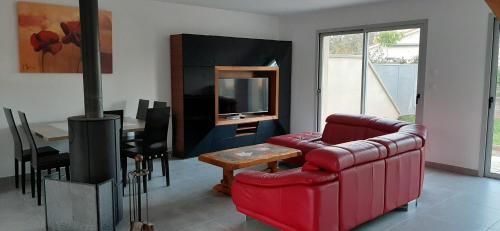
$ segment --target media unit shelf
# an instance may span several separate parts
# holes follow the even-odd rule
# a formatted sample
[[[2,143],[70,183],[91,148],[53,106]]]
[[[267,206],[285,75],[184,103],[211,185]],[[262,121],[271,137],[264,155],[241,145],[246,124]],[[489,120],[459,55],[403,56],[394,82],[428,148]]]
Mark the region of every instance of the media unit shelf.
[[[279,119],[279,67],[265,66],[215,66],[215,78],[214,82],[215,88],[214,101],[215,99],[215,125],[231,125],[251,123],[262,121]],[[235,119],[228,119],[223,115],[219,115],[219,83],[220,79],[233,79],[236,78],[244,79],[257,78],[268,78],[268,92],[269,99],[268,106],[268,112],[264,114],[245,114],[245,118]]]
[[[279,119],[277,115],[256,115],[258,116],[250,115],[246,115],[246,118],[236,119],[229,119],[221,117],[217,119],[216,125],[234,125],[250,123],[258,122],[262,121],[273,120]]]

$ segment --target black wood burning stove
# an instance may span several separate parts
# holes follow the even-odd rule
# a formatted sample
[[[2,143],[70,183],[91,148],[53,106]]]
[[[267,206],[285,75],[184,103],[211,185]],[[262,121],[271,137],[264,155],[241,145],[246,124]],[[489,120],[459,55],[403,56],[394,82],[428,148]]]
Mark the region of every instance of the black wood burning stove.
[[[68,117],[69,129],[71,177],[71,181],[76,182],[94,184],[98,184],[113,179],[114,184],[113,193],[114,220],[116,225],[122,218],[122,188],[120,162],[120,127],[121,125],[119,116],[113,115],[107,115],[102,118],[89,119],[83,116]]]
[[[85,115],[72,117],[68,118],[69,127],[70,149],[71,181],[76,182],[94,184],[98,184],[112,179],[114,180],[113,201],[111,202],[114,209],[114,221],[116,225],[122,218],[122,186],[120,174],[120,126],[119,117],[110,115],[104,116],[103,112],[102,103],[101,73],[99,43],[99,31],[98,0],[79,0],[80,10],[82,49],[83,74],[85,105]]]

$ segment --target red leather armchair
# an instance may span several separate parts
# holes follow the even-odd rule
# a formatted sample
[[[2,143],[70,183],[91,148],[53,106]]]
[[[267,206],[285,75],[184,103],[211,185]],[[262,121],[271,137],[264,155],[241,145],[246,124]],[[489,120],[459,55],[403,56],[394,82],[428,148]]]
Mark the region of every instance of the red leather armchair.
[[[286,231],[323,231],[348,230],[419,198],[422,188],[424,165],[424,149],[426,137],[426,130],[424,126],[368,116],[340,115],[336,114],[327,118],[327,124],[320,138],[317,133],[302,133],[271,138],[270,143],[297,148],[305,153],[304,165],[300,168],[279,172],[274,174],[251,171],[241,173],[236,176],[232,188],[233,201],[240,212]]]

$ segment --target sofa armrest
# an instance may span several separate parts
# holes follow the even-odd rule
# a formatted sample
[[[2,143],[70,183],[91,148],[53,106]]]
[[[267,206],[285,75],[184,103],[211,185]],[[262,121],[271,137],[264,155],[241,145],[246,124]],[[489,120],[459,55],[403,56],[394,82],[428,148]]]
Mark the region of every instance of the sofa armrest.
[[[266,187],[277,187],[297,185],[316,185],[335,181],[339,175],[333,173],[317,171],[303,171],[299,168],[296,169],[288,170],[275,173],[269,173],[257,171],[247,171],[236,175],[235,180],[243,184]]]
[[[251,217],[260,221],[271,225],[281,230],[294,231],[317,231],[336,230],[339,225],[339,182],[336,180],[337,174],[318,171],[313,172],[303,171],[299,169],[294,169],[272,174],[259,172],[245,172],[238,174],[233,182],[231,189],[232,198],[237,210]]]

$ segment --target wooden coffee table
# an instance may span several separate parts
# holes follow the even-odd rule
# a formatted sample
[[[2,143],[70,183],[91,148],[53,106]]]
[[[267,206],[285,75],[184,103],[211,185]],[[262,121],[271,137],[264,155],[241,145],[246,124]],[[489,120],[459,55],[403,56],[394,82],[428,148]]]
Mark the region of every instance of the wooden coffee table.
[[[220,184],[213,187],[214,191],[221,192],[230,195],[231,193],[231,187],[234,176],[234,170],[250,167],[267,163],[269,172],[274,172],[278,171],[278,161],[299,156],[301,155],[301,151],[296,149],[265,143],[261,144],[225,150],[211,153],[203,154],[198,157],[199,160],[222,168],[223,170],[223,178]]]

